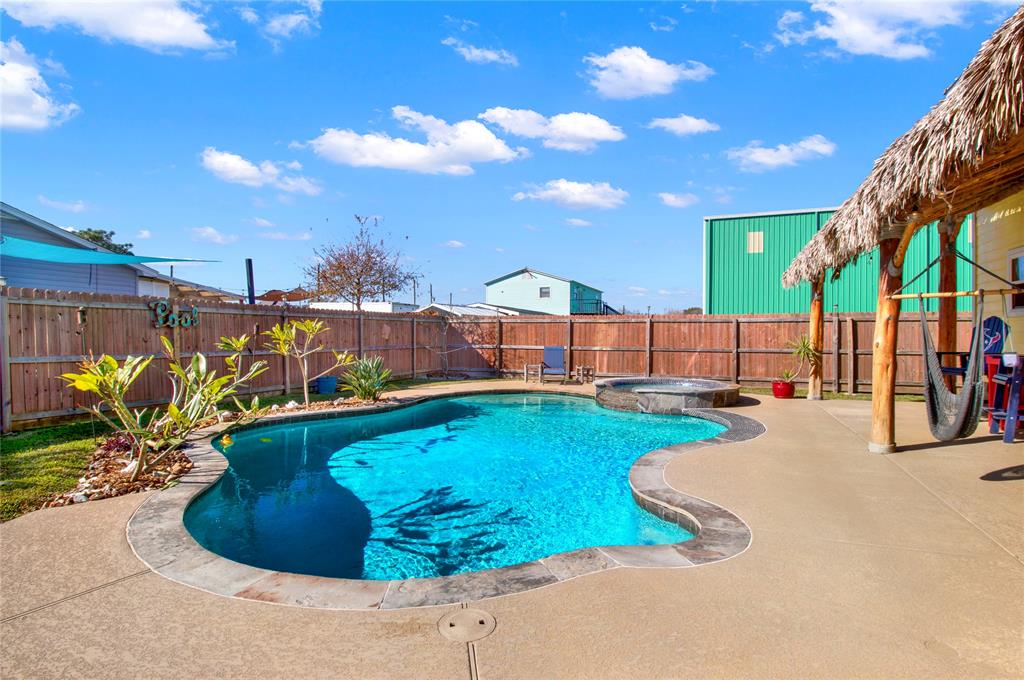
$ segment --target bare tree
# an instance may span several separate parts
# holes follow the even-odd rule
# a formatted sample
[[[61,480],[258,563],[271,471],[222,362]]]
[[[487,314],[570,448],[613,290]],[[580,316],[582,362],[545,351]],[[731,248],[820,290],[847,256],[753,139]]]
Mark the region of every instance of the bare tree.
[[[389,247],[384,240],[372,233],[372,228],[379,227],[380,217],[354,215],[360,229],[347,243],[327,245],[315,251],[317,263],[304,269],[309,289],[319,297],[345,300],[361,311],[363,302],[378,297],[383,300],[408,288],[416,276],[416,272],[400,264],[401,254],[397,249]]]

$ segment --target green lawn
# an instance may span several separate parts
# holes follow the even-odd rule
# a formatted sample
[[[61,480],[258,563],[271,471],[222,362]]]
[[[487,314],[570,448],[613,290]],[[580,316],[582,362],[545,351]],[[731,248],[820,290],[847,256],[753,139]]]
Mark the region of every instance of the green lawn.
[[[5,435],[0,440],[0,521],[7,521],[36,508],[50,496],[72,490],[85,470],[92,453],[105,436],[107,428],[100,423],[83,422],[41,428]]]

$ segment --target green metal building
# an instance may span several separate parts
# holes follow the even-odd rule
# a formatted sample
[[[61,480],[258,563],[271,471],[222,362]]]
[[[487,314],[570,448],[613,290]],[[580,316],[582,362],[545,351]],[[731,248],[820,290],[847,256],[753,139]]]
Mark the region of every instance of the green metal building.
[[[794,288],[783,288],[780,278],[792,260],[818,229],[824,226],[837,208],[823,208],[749,214],[710,216],[704,218],[703,305],[706,314],[747,314],[808,313],[810,303],[810,285],[805,282]],[[878,267],[876,250],[845,268],[836,282],[831,281],[831,272],[826,278],[824,298],[826,312],[872,312],[876,309]],[[939,251],[937,230],[930,227],[919,231],[912,240],[904,264],[904,280],[908,281],[937,256]],[[905,289],[907,293],[937,291],[939,270],[936,265],[927,274]],[[968,257],[972,256],[970,220],[974,218],[970,215],[959,233],[957,248]],[[973,272],[967,263],[957,261],[957,278],[960,289],[969,288],[973,282]],[[903,312],[917,312],[917,300],[906,300],[903,305]],[[970,298],[960,298],[957,303],[962,311],[970,310]],[[938,300],[930,299],[926,301],[928,311],[937,311]]]

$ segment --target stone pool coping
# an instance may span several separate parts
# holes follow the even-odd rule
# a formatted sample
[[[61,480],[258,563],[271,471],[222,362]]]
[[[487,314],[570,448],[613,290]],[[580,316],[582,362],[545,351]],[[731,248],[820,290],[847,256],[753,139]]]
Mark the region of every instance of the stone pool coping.
[[[178,583],[223,596],[295,606],[330,609],[385,610],[461,603],[531,590],[600,571],[622,567],[679,568],[708,564],[731,558],[745,551],[751,543],[751,530],[739,517],[718,505],[672,488],[665,480],[664,469],[676,456],[708,446],[754,439],[766,430],[760,422],[739,414],[711,409],[693,409],[683,413],[726,425],[729,429],[713,438],[667,446],[645,454],[631,465],[629,480],[635,501],[643,508],[690,531],[696,537],[688,541],[667,545],[590,547],[506,567],[441,577],[383,581],[322,577],[269,570],[232,561],[203,548],[184,527],[184,513],[191,502],[221,478],[229,462],[211,443],[222,433],[292,422],[356,416],[408,407],[437,399],[489,394],[550,394],[594,398],[574,392],[553,390],[536,391],[511,388],[494,389],[446,392],[402,399],[381,405],[269,416],[246,426],[216,425],[199,432],[201,438],[187,450],[195,466],[177,484],[154,495],[138,508],[126,525],[127,540],[136,557],[156,573]]]

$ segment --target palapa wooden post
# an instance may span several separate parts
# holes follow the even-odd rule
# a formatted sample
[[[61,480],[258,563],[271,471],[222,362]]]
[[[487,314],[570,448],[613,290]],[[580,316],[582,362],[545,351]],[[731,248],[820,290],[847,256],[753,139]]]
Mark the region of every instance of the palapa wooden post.
[[[891,225],[881,230],[879,242],[879,263],[878,296],[872,351],[872,424],[868,450],[873,453],[892,453],[896,451],[894,414],[895,408],[894,403],[897,362],[898,325],[901,301],[889,298],[903,283],[902,265],[910,239],[917,228],[911,223],[905,227],[901,225]]]
[[[808,400],[822,400],[823,367],[824,315],[824,303],[823,299],[824,283],[824,272],[811,282],[811,298],[808,340],[820,359],[816,362],[812,362],[809,375],[807,396]]]
[[[952,251],[957,238],[960,222],[952,217],[947,217],[938,224],[940,253],[939,268],[939,292],[951,292],[957,290],[956,256]],[[956,351],[957,324],[957,298],[938,298],[938,324],[937,349],[944,364],[950,366],[959,366],[958,357],[952,354],[944,355],[944,351],[951,353]],[[946,385],[952,390],[956,384],[955,376],[945,376]]]

